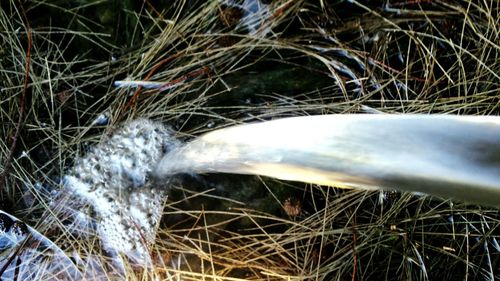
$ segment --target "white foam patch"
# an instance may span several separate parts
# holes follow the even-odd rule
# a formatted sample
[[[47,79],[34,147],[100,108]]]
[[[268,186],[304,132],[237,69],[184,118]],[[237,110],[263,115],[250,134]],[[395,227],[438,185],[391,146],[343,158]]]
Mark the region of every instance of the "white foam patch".
[[[162,212],[161,207],[165,198],[163,191],[154,189],[147,180],[147,174],[151,172],[164,153],[164,143],[176,142],[171,139],[168,129],[161,124],[146,120],[136,120],[119,129],[109,138],[98,145],[82,158],[77,160],[75,165],[64,178],[64,187],[74,197],[87,203],[92,207],[95,217],[88,218],[95,221],[97,234],[100,238],[102,247],[111,255],[119,259],[122,253],[132,261],[142,265],[151,264],[151,258],[149,254],[149,248],[155,238],[157,226]],[[83,213],[75,212],[73,216],[75,221],[85,220]],[[116,260],[116,264],[123,263]]]

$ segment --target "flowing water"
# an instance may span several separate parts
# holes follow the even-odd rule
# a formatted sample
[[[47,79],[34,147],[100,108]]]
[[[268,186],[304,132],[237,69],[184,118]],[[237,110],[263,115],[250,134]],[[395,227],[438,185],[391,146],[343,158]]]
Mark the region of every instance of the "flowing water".
[[[496,117],[431,116],[415,115],[329,115],[287,118],[274,121],[231,127],[208,133],[172,151],[161,160],[155,174],[161,179],[177,173],[229,173],[263,175],[281,179],[337,186],[371,188],[378,187],[420,192],[482,204],[500,206],[500,120]]]

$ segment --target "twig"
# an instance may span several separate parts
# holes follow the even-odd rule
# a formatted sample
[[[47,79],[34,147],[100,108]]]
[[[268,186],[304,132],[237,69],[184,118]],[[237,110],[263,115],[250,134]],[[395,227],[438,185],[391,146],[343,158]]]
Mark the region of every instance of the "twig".
[[[181,52],[166,58],[157,63],[150,71],[146,76],[143,81],[148,81],[149,79],[155,72],[159,67],[173,60],[183,54],[185,52]],[[137,101],[139,94],[143,87],[139,86],[129,101],[125,106],[122,111],[119,115],[118,120],[121,120],[126,111],[127,111],[135,105]]]
[[[130,86],[137,86],[137,89],[130,100],[124,108],[118,119],[121,120],[125,112],[134,107],[137,102],[140,92],[144,88],[158,88],[158,92],[161,92],[170,89],[179,85],[188,79],[208,73],[210,69],[206,66],[188,73],[178,78],[166,83],[159,84],[155,82],[148,82],[149,78],[153,75],[158,68],[183,54],[183,51],[167,58],[163,60],[156,64],[142,81],[130,81]],[[122,87],[127,85],[127,81],[116,81],[114,86],[118,86]]]

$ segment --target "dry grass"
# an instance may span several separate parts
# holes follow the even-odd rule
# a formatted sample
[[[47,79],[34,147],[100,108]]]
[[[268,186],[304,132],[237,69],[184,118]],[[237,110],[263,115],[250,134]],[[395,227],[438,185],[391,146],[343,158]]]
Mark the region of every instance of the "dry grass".
[[[56,1],[11,1],[2,1],[0,12],[0,115],[1,123],[0,162],[4,172],[6,160],[12,154],[12,167],[3,173],[0,197],[3,209],[19,217],[62,247],[73,238],[64,233],[54,237],[48,231],[53,227],[38,217],[45,211],[50,195],[39,185],[59,187],[59,178],[77,155],[81,155],[114,126],[95,126],[94,121],[103,113],[114,124],[140,117],[160,120],[174,127],[181,137],[191,137],[214,129],[239,123],[297,115],[375,111],[390,113],[436,113],[482,115],[498,115],[500,107],[500,7],[498,1],[404,1],[385,4],[363,1],[273,1],[268,16],[260,17],[260,27],[251,33],[223,22],[224,7],[216,1],[179,1],[165,9],[146,0],[142,6],[119,7],[121,17],[111,31],[104,27],[107,21],[89,13],[103,9],[112,1],[100,1],[79,6]],[[172,280],[414,280],[492,280],[500,278],[499,211],[435,198],[386,192],[341,191],[330,188],[243,177],[239,183],[204,176],[195,180],[202,187],[175,186],[165,209],[165,218],[153,251],[159,263],[156,268],[144,271],[130,268],[129,280],[147,280],[155,276]],[[115,88],[112,81],[127,79],[160,82],[175,86],[168,90]],[[302,202],[300,215],[291,217],[280,209],[290,195]],[[243,184],[261,190],[265,195],[252,194],[267,204],[233,195]],[[67,22],[47,23],[37,14],[41,11],[55,13],[70,12]],[[21,99],[27,93],[23,123],[18,121]],[[26,70],[28,32],[31,36],[30,65]],[[72,248],[89,250],[95,248],[81,243]],[[15,149],[11,150],[17,127],[20,131]],[[28,92],[23,90],[28,72]],[[266,204],[274,208],[263,209]]]

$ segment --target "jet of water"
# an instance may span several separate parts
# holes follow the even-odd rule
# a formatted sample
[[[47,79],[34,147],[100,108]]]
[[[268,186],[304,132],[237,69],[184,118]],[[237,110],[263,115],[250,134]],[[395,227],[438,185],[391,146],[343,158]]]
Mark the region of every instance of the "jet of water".
[[[213,173],[217,172],[262,175],[281,179],[344,187],[385,188],[419,192],[493,206],[500,206],[500,117],[431,115],[326,115],[288,118],[260,123],[236,126],[210,132],[172,151],[162,158],[156,170],[156,177],[165,178],[177,173]]]

